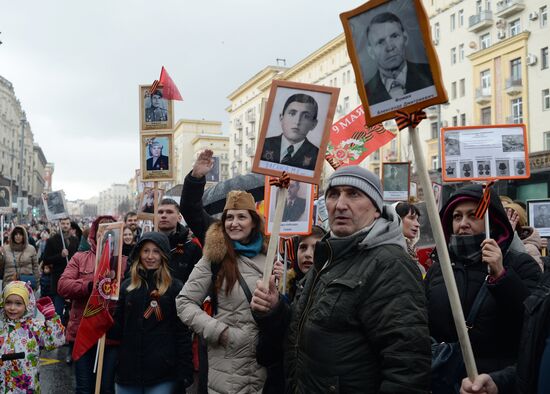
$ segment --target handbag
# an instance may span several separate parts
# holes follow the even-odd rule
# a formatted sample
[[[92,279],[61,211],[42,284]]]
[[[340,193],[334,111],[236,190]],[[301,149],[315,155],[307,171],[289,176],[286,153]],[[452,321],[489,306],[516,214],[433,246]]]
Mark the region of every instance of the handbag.
[[[432,336],[431,341],[432,358],[431,367],[431,390],[432,394],[448,394],[453,393],[458,394],[460,390],[461,380],[466,374],[463,358],[459,342],[445,343],[447,342],[438,343]],[[487,294],[488,290],[485,282],[484,282],[475,298],[474,302],[466,321],[466,325],[469,330],[472,327],[478,312]]]
[[[16,276],[18,280],[25,282],[25,283],[30,282],[32,288],[35,290],[37,289],[37,281],[34,275],[32,274],[20,274],[15,253],[12,249],[12,252],[14,265],[16,272]]]

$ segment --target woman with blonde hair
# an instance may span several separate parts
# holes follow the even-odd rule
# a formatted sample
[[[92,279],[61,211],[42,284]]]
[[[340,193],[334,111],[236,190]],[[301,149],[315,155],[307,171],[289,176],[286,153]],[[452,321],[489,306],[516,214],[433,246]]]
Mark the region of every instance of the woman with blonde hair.
[[[203,152],[195,164],[192,173],[186,177],[182,194],[186,196],[182,210],[185,220],[204,246],[203,257],[195,266],[183,289],[176,299],[179,318],[206,342],[208,351],[208,376],[207,380],[208,392],[221,393],[261,393],[266,379],[266,369],[257,363],[256,354],[259,332],[250,308],[250,301],[256,286],[256,281],[262,277],[266,256],[266,243],[263,234],[264,224],[262,218],[256,213],[254,197],[245,191],[231,191],[227,194],[226,202],[220,222],[214,222],[203,209],[201,200],[205,182],[205,175],[210,169],[211,152]],[[209,294],[212,298],[213,312],[211,316],[201,308],[204,300]]]
[[[175,299],[183,285],[178,279],[172,278],[168,264],[170,249],[168,237],[162,233],[151,232],[144,234],[136,245],[130,257],[131,265],[129,276],[122,284],[115,318],[116,324],[115,328],[121,337],[118,364],[116,372],[116,393],[123,394],[185,393],[185,388],[193,384],[191,342],[191,334],[178,318],[176,311]]]

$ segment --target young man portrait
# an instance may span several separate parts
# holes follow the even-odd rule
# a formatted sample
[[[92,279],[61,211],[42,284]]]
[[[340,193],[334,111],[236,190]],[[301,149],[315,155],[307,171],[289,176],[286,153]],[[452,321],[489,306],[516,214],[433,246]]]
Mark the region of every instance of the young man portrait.
[[[305,94],[294,94],[287,99],[279,116],[282,130],[281,134],[277,136],[266,138],[263,148],[261,159],[266,161],[283,164],[308,170],[314,170],[316,163],[319,150],[317,146],[310,142],[307,138],[308,133],[316,127],[318,123],[318,105],[315,99],[309,95]]]

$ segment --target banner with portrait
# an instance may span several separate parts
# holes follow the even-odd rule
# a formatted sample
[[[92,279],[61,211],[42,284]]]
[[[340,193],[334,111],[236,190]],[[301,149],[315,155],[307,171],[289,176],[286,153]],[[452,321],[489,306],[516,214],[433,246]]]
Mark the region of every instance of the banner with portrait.
[[[163,132],[161,133],[143,133],[140,135],[141,157],[141,179],[144,181],[170,181],[175,179],[175,159],[173,139],[173,132]]]
[[[11,191],[9,187],[7,186],[0,186],[0,214],[7,214],[12,213],[11,200]]]
[[[546,237],[550,237],[550,200],[548,197],[547,199],[543,199],[527,200],[527,207],[528,221],[529,225],[537,230],[541,236]]]
[[[42,201],[45,209],[45,213],[48,221],[53,221],[63,219],[69,217],[64,194],[63,190],[59,190],[46,193],[42,193]]]
[[[386,201],[406,201],[409,199],[410,191],[410,162],[384,162],[382,166],[383,199]]]
[[[142,85],[139,87],[140,109],[140,130],[144,131],[161,130],[171,130],[173,127],[173,101],[165,98],[163,92],[164,88],[160,85],[152,94],[150,91],[152,85]]]
[[[109,260],[108,272],[102,273],[100,282],[97,284],[99,292],[104,298],[117,301],[120,293],[120,286],[123,273],[122,270],[122,256],[123,234],[124,222],[116,222],[114,223],[105,223],[99,224],[97,238],[96,263],[96,267],[100,267],[99,262],[102,257],[107,257]],[[108,254],[108,256],[103,256],[104,249]]]

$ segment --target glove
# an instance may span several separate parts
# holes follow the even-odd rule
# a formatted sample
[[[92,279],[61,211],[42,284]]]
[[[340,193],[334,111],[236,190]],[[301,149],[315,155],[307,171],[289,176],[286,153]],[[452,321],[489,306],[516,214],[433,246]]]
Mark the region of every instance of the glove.
[[[55,310],[54,305],[50,297],[42,297],[36,301],[36,305],[38,310],[43,314],[46,319],[50,319],[54,317],[55,315]]]

